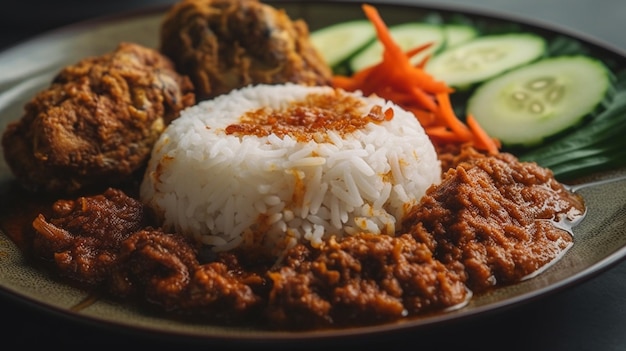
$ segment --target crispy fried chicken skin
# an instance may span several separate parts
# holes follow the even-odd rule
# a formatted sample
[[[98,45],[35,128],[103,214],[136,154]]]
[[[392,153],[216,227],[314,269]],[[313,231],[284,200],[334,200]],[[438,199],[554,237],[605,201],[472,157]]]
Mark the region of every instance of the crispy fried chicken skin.
[[[196,103],[190,79],[176,72],[172,62],[158,51],[135,44],[123,42],[112,52],[99,56],[86,58],[61,70],[48,88],[40,92],[25,105],[25,111],[21,119],[9,125],[2,137],[2,144],[6,160],[18,180],[27,188],[34,191],[73,192],[95,184],[112,184],[126,179],[145,164],[154,142],[169,122],[178,116],[179,110]]]
[[[292,21],[284,10],[279,10],[255,0],[184,0],[172,5],[161,26],[160,43],[161,51],[175,62],[178,71],[189,76],[192,80],[199,100],[210,98],[250,84],[266,83],[275,84],[290,82],[308,85],[325,85],[330,83],[332,71],[309,41],[309,32],[307,24],[301,20]]]

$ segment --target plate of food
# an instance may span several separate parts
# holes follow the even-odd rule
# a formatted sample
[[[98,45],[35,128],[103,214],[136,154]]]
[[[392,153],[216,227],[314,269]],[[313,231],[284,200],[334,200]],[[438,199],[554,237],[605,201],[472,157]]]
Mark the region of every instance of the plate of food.
[[[494,311],[559,291],[600,272],[626,256],[626,160],[621,136],[626,116],[626,55],[576,35],[530,22],[457,8],[383,3],[223,0],[181,0],[173,5],[77,25],[47,34],[0,53],[0,117],[2,135],[0,235],[0,290],[11,296],[76,320],[173,337],[202,340],[289,341],[350,337],[429,327]]]

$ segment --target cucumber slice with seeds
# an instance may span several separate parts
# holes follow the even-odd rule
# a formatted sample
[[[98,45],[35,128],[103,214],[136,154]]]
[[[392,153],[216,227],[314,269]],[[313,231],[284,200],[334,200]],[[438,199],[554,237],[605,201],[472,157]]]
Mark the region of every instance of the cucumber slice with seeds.
[[[610,76],[608,68],[602,62],[587,56],[563,56],[561,57],[549,58],[515,69],[482,84],[468,100],[467,113],[473,115],[476,120],[489,135],[500,140],[503,145],[516,146],[534,146],[546,139],[578,124],[601,103],[610,86]]]
[[[389,27],[389,32],[397,44],[404,50],[409,50],[428,43],[433,42],[432,46],[418,54],[412,57],[411,61],[415,64],[421,61],[424,57],[437,51],[445,42],[445,34],[441,25],[425,23],[412,22],[397,25]],[[372,65],[379,63],[382,59],[383,47],[379,41],[375,41],[354,57],[350,62],[350,69],[355,72]]]
[[[426,68],[429,73],[441,80],[445,81],[448,85],[460,88],[464,88],[491,78],[511,69],[535,60],[542,56],[546,50],[546,41],[540,36],[529,33],[514,33],[482,36],[445,50],[431,59]]]
[[[348,60],[356,53],[367,45],[375,40],[375,29],[369,20],[352,20],[354,21],[343,22],[322,28],[310,33],[310,39],[313,45],[320,53],[330,67],[334,68],[339,65]]]
[[[445,38],[445,50],[466,42],[477,37],[478,35],[478,31],[475,27],[467,25],[459,24],[447,24],[443,26]]]

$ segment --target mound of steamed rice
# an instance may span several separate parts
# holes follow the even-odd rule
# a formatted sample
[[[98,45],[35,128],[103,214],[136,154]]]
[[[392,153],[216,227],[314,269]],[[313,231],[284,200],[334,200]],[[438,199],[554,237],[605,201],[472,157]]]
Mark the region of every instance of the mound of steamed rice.
[[[349,134],[336,130],[323,130],[324,137],[300,138],[289,135],[239,135],[226,132],[227,127],[241,122],[241,116],[257,109],[282,109],[296,102],[303,102],[309,94],[331,94],[336,91],[330,87],[309,87],[288,84],[284,85],[261,85],[246,87],[198,104],[183,111],[180,117],[168,126],[155,145],[140,191],[140,198],[161,218],[163,227],[189,237],[218,251],[242,247],[266,248],[276,255],[299,242],[310,242],[314,247],[333,236],[339,237],[360,232],[394,235],[397,223],[406,215],[407,210],[421,198],[429,186],[440,181],[441,168],[434,148],[415,116],[394,104],[377,97],[365,97],[358,93],[338,92],[363,101],[362,111],[363,119],[375,105],[393,109],[393,118],[376,123],[368,123]]]

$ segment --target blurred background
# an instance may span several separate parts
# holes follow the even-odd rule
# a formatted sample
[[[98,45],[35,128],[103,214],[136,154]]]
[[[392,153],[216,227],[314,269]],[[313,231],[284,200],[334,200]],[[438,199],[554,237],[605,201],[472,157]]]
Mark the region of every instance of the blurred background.
[[[551,25],[576,31],[608,43],[626,52],[626,0],[470,0],[396,0],[396,3],[456,5],[494,12],[500,12],[547,23]],[[176,0],[103,0],[99,1],[89,0],[3,0],[0,15],[0,47],[4,48],[38,34],[64,25],[97,17],[138,10],[147,7],[171,4]]]
[[[120,13],[134,11],[148,7],[172,4],[176,0],[52,0],[3,0],[0,12],[0,47],[4,48],[39,34],[65,25],[98,17],[114,15]]]

